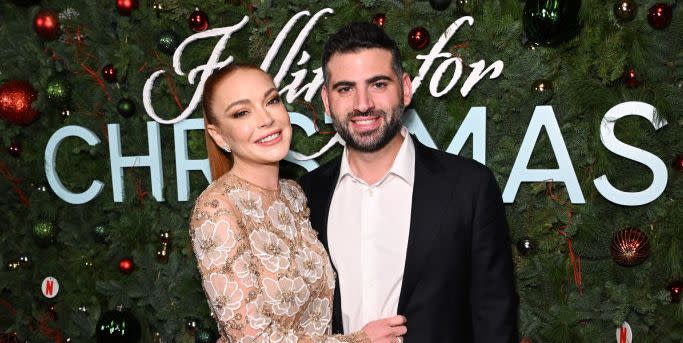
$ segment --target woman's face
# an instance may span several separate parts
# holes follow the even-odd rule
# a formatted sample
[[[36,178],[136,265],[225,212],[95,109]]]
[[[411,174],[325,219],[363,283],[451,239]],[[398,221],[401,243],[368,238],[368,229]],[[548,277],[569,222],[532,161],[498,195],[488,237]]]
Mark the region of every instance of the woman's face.
[[[257,165],[277,163],[285,157],[289,149],[292,131],[288,113],[280,99],[278,92],[270,76],[261,70],[251,69],[238,69],[217,83],[212,101],[210,105],[215,117],[215,124],[207,124],[207,130],[216,143],[222,147],[228,146],[232,152],[235,165],[240,164]]]

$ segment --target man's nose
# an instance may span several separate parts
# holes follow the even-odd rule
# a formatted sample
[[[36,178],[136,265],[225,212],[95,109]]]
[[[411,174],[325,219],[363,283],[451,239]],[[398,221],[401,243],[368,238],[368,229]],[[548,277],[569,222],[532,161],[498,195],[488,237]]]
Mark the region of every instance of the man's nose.
[[[354,110],[363,113],[373,109],[374,107],[374,103],[371,95],[366,88],[358,88],[356,93],[355,106]]]

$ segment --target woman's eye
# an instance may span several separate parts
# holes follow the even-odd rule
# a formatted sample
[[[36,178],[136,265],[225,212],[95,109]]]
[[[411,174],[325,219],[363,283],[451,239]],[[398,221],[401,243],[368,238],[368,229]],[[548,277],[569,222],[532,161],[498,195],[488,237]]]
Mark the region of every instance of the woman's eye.
[[[244,116],[249,113],[247,112],[249,111],[244,110],[240,110],[240,111],[235,112],[234,116],[235,118],[239,118]]]
[[[275,97],[270,100],[269,100],[267,104],[270,105],[274,104],[278,104],[282,101],[281,100],[279,96],[277,96]]]

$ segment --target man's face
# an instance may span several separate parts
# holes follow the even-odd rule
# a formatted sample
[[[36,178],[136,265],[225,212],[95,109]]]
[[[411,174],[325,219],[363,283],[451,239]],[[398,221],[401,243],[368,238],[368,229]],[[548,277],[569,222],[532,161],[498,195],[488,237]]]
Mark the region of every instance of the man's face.
[[[383,148],[402,128],[401,116],[405,106],[410,103],[411,93],[410,79],[407,74],[398,77],[392,67],[392,56],[389,50],[377,48],[370,48],[348,53],[339,53],[332,55],[327,66],[329,82],[322,90],[322,98],[326,112],[332,116],[335,129],[350,148],[364,152],[372,152]]]

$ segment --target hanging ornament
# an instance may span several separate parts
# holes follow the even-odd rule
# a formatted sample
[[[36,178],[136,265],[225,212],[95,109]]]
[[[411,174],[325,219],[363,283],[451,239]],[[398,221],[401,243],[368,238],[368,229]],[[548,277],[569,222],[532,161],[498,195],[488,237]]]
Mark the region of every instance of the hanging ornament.
[[[138,0],[117,0],[116,4],[119,15],[126,16],[130,16],[134,10],[138,8],[139,4],[138,5]]]
[[[215,336],[211,330],[203,329],[199,328],[201,329],[198,329],[195,335],[195,343],[212,343],[216,341],[216,340]]]
[[[52,40],[58,38],[61,33],[60,30],[60,24],[59,20],[58,13],[52,10],[44,9],[40,9],[36,14],[33,19],[33,25],[34,29],[40,38],[47,40]]]
[[[186,318],[185,328],[192,334],[194,335],[198,329],[199,328],[199,324],[197,320],[195,318],[189,317],[190,318]]]
[[[631,21],[635,18],[637,6],[632,0],[617,0],[614,5],[613,10],[614,15],[618,22],[622,23],[626,23]]]
[[[60,117],[62,120],[66,120],[71,114],[70,110],[65,108],[66,109],[61,110],[60,113]]]
[[[460,15],[469,16],[470,16],[474,13],[475,7],[475,0],[455,0],[456,10]]]
[[[140,324],[136,318],[127,310],[123,310],[122,306],[118,306],[116,310],[108,311],[103,314],[97,322],[95,335],[97,343],[137,343],[141,336],[141,329]]]
[[[637,228],[626,228],[616,232],[612,240],[610,249],[613,258],[617,264],[630,267],[640,264],[648,258],[649,254],[649,244],[648,237],[642,231]]]
[[[542,45],[555,45],[571,38],[578,30],[578,14],[580,6],[580,0],[527,0],[524,7],[523,18],[523,25],[524,31],[528,39]]]
[[[195,7],[195,11],[191,13],[188,19],[189,27],[195,32],[199,32],[204,31],[208,28],[209,24],[208,17],[206,13],[202,11]]]
[[[637,79],[637,75],[635,69],[631,67],[626,70],[623,75],[623,81],[627,88],[631,88],[631,89],[635,88],[639,86],[641,82]]]
[[[106,64],[102,69],[102,73],[103,77],[107,82],[112,83],[116,82],[117,80],[117,71],[113,64]]]
[[[50,104],[54,106],[62,106],[67,105],[70,101],[71,97],[72,85],[68,81],[63,75],[57,75],[50,78],[47,83],[46,90],[47,99]]]
[[[34,225],[33,230],[33,235],[40,245],[48,245],[54,243],[56,239],[58,228],[51,222],[44,221],[46,222],[40,222]]]
[[[683,171],[683,154],[679,154],[675,160],[674,159],[673,167],[679,171]]]
[[[683,290],[683,282],[679,281],[672,281],[667,287],[668,291],[669,289],[671,299],[671,303],[678,303],[680,302],[681,294]]]
[[[633,335],[632,330],[630,326],[627,322],[623,322],[620,326],[620,327],[616,329],[616,339],[617,343],[632,343],[632,337]]]
[[[170,30],[164,30],[159,34],[157,42],[157,46],[159,50],[167,54],[172,55],[180,43],[180,38],[174,31]]]
[[[119,262],[118,266],[119,266],[120,273],[121,272],[125,274],[129,274],[133,272],[134,270],[134,264],[132,258],[122,258]]]
[[[96,225],[93,229],[93,234],[96,241],[103,244],[108,242],[108,231],[104,225]]]
[[[450,5],[452,1],[453,0],[429,0],[430,6],[434,9],[440,11],[447,9]]]
[[[4,83],[0,86],[0,118],[13,124],[27,125],[36,119],[39,114],[38,111],[32,108],[33,103],[37,98],[38,93],[32,85],[25,81],[21,80],[11,80]]]
[[[669,26],[672,20],[672,6],[664,3],[657,3],[649,9],[647,18],[650,25],[655,29],[662,30]]]
[[[57,296],[59,292],[59,283],[57,279],[51,276],[49,276],[44,279],[43,280],[41,286],[41,291],[44,297],[51,299]]]
[[[117,110],[120,115],[126,118],[128,118],[134,115],[135,113],[136,108],[135,103],[131,100],[127,98],[123,98],[118,102],[117,106]]]
[[[12,141],[9,147],[8,148],[8,153],[12,156],[18,158],[20,157],[22,150],[21,144],[20,143],[16,141]]]
[[[408,37],[408,43],[410,47],[416,50],[420,50],[424,48],[430,44],[430,39],[428,31],[423,27],[415,27],[409,32]]]
[[[521,255],[526,257],[530,255],[535,251],[536,247],[536,243],[528,237],[524,237],[517,242],[516,246],[519,253]]]
[[[386,15],[383,13],[378,13],[373,16],[372,21],[374,24],[380,27],[384,27],[384,26],[386,22]]]

